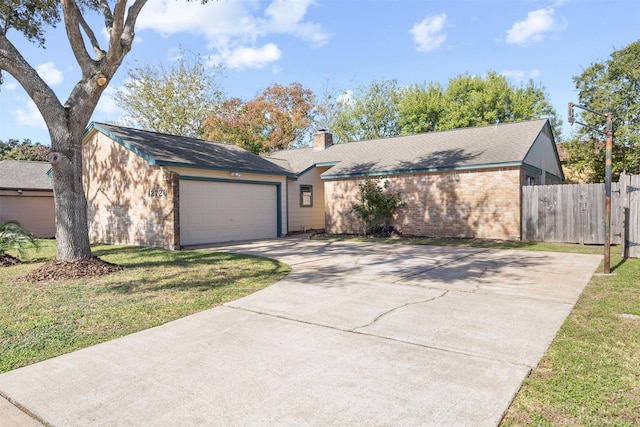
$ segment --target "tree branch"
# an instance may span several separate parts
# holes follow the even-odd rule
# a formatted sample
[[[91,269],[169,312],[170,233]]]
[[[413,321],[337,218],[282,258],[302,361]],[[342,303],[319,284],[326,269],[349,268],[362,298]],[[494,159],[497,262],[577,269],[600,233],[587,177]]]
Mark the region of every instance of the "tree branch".
[[[99,7],[102,11],[105,21],[105,27],[109,35],[111,34],[111,30],[113,26],[113,15],[111,11],[108,3],[107,0],[100,0],[99,3]]]
[[[96,55],[95,60],[99,62],[106,54],[106,52],[100,48],[99,42],[97,40],[93,31],[89,26],[74,1],[74,3],[77,13],[79,24],[82,28],[87,36],[93,48]]]
[[[57,124],[64,116],[64,108],[53,91],[21,54],[18,50],[5,36],[0,34],[0,70],[5,70],[17,80],[28,94],[35,104],[43,116],[48,126]]]
[[[66,32],[75,57],[82,71],[83,77],[86,78],[91,75],[95,68],[95,64],[86,50],[83,37],[79,25],[79,21],[83,18],[74,0],[61,0]]]

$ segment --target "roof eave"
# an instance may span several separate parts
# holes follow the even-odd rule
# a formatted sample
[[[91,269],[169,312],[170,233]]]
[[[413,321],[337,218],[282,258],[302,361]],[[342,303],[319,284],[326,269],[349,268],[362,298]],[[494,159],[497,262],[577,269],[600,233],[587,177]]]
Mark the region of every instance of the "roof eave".
[[[83,134],[83,140],[93,129],[103,134],[136,154],[143,158],[149,165],[153,165],[158,164],[154,158],[145,152],[130,144],[122,139],[111,132],[103,128],[98,124],[92,121],[85,130]]]
[[[194,169],[211,170],[215,171],[230,172],[240,172],[256,174],[268,175],[277,176],[281,176],[289,178],[296,178],[295,174],[287,172],[282,172],[268,171],[244,168],[228,168],[218,167],[196,164],[177,162],[166,161],[158,160],[155,164],[160,166],[175,167],[180,167]]]
[[[522,161],[516,161],[514,162],[509,162],[485,164],[479,165],[457,166],[452,166],[433,168],[411,169],[393,170],[355,173],[345,174],[321,175],[321,179],[330,179],[347,178],[371,176],[379,176],[398,175],[418,173],[429,173],[449,171],[460,170],[469,170],[486,169],[510,167],[518,167],[522,166]]]

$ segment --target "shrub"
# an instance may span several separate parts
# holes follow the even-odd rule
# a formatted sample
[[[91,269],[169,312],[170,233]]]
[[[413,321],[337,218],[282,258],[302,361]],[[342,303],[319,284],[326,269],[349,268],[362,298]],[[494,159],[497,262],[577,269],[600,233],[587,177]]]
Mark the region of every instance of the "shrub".
[[[359,203],[354,204],[352,209],[365,224],[365,234],[371,234],[382,228],[388,230],[391,228],[389,222],[398,209],[403,208],[407,204],[401,201],[400,193],[391,194],[387,193],[389,185],[389,181],[374,180],[368,177],[358,186],[360,191]]]
[[[0,225],[0,256],[5,254],[6,251],[11,250],[16,250],[21,256],[23,253],[23,249],[27,246],[37,246],[37,243],[32,234],[23,229],[20,225],[18,221],[13,220],[9,220]]]

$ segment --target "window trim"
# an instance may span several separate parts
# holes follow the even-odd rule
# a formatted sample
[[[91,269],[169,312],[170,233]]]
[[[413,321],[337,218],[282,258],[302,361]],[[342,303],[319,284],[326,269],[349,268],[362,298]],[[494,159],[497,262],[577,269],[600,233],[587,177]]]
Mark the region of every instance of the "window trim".
[[[300,207],[313,207],[313,186],[311,185],[300,185]],[[309,204],[305,204],[304,201],[304,194],[308,192],[309,194]]]

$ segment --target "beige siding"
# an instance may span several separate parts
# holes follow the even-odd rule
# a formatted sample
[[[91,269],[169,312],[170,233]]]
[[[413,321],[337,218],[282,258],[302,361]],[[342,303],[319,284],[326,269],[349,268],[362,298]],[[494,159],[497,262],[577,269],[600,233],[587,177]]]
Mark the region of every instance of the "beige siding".
[[[136,245],[174,249],[179,246],[176,209],[178,176],[159,166],[150,165],[141,157],[101,133],[94,131],[85,141],[83,148],[83,171],[85,190],[87,197],[90,241],[113,244]]]
[[[477,171],[452,171],[424,174],[407,174],[388,177],[390,184],[389,191],[401,193],[402,200],[408,204],[402,209],[392,223],[397,228],[405,235],[445,238],[485,238],[511,240],[520,240],[520,187],[521,173],[519,168],[505,168]],[[359,194],[357,184],[363,180],[349,179],[327,181],[325,185],[325,195],[327,231],[331,233],[361,233],[364,229],[351,209]]]
[[[309,230],[321,230],[325,229],[325,206],[324,183],[320,176],[328,167],[318,167],[310,170],[306,173],[302,175],[295,181],[289,181],[288,185],[289,211],[289,230],[293,232]],[[313,206],[309,207],[305,207],[301,206],[300,197],[300,185],[311,185],[313,190]]]
[[[562,177],[561,167],[557,158],[556,157],[556,152],[554,148],[554,143],[550,135],[545,132],[542,132],[535,141],[524,159],[524,163],[539,169],[541,172],[539,182],[540,185],[560,183],[556,181],[552,182],[546,182],[546,174],[551,174],[557,177]]]
[[[38,238],[51,238],[55,237],[55,217],[53,193],[50,191],[25,191],[20,195],[14,190],[0,191],[0,224],[10,220],[17,220],[23,228]]]

